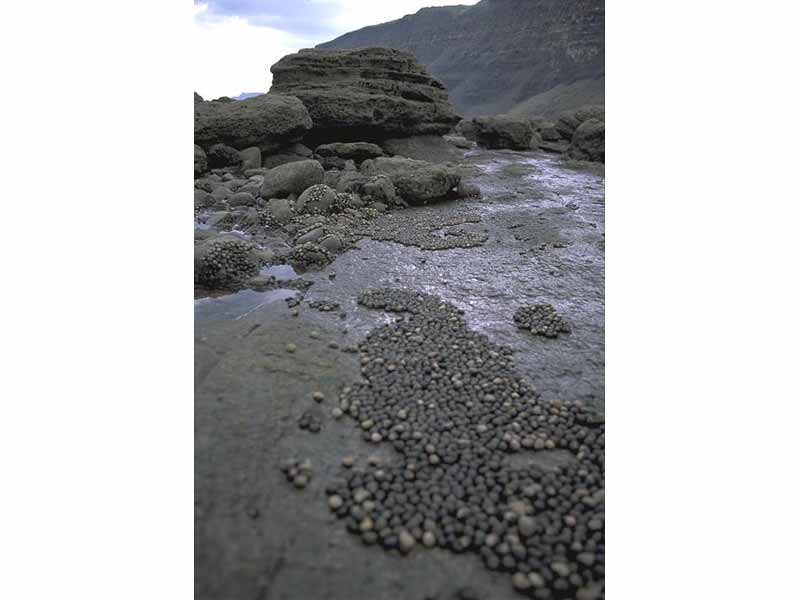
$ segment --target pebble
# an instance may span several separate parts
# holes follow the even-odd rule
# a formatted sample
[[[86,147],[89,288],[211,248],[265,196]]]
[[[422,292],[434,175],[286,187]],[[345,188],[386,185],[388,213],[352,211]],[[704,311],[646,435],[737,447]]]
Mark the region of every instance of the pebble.
[[[517,524],[521,535],[528,537],[534,534],[537,528],[537,525],[535,519],[526,515],[522,515],[524,516],[519,517]]]
[[[309,459],[299,461],[296,459],[286,459],[281,465],[281,470],[292,484],[299,489],[305,488],[311,479],[313,473],[311,463]]]
[[[519,591],[524,591],[530,588],[532,584],[527,575],[523,573],[517,572],[512,577],[512,583],[515,589]]]
[[[539,574],[535,572],[528,573],[528,578],[530,582],[533,587],[540,588],[544,586],[546,582],[544,578]]]
[[[316,391],[312,393],[312,398],[315,402],[320,403],[324,401],[324,395],[321,391]]]
[[[340,419],[343,415],[344,414],[341,408],[337,407],[336,407],[332,409],[331,413],[334,419]]]
[[[342,459],[342,465],[345,467],[349,468],[353,466],[355,461],[353,457],[351,456],[347,456]]]
[[[317,433],[321,431],[322,427],[321,421],[309,411],[305,411],[301,416],[298,422],[299,429],[307,430],[313,433]]]
[[[398,535],[399,545],[401,551],[406,554],[412,550],[416,544],[414,537],[406,530],[402,530]]]
[[[570,573],[570,568],[566,563],[560,562],[553,562],[550,566],[553,571],[559,575],[563,577],[568,577]]]
[[[436,539],[434,534],[429,531],[425,531],[422,536],[422,541],[423,545],[429,548],[433,547],[436,543]]]
[[[336,510],[343,505],[343,499],[339,496],[334,494],[328,497],[328,504],[331,509]]]
[[[297,346],[293,343],[287,343],[286,346],[286,351],[289,353],[293,353],[297,350]]]

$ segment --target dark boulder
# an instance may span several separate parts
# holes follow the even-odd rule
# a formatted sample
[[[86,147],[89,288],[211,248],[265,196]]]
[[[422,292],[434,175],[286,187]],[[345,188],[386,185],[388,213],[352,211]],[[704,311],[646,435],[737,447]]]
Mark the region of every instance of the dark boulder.
[[[261,150],[257,147],[250,147],[240,151],[241,162],[241,169],[244,171],[251,169],[256,169],[261,168],[262,164],[261,159]]]
[[[265,155],[262,159],[262,167],[265,171],[285,164],[307,160],[305,157],[299,155],[288,153],[280,153],[278,154]]]
[[[468,140],[475,141],[475,127],[473,121],[470,119],[463,119],[455,126],[454,131]]]
[[[363,199],[373,202],[381,202],[388,205],[400,204],[395,187],[390,178],[384,175],[370,176],[361,173],[349,171],[341,173],[336,182],[336,190],[341,193],[346,193],[355,194]]]
[[[213,145],[209,148],[207,154],[209,169],[231,167],[240,167],[242,162],[242,158],[236,149],[221,143]]]
[[[604,163],[604,122],[597,119],[589,119],[582,122],[575,132],[572,139],[568,152],[569,156],[577,160],[583,160]]]
[[[208,170],[208,163],[206,154],[201,147],[195,144],[194,147],[194,170],[195,178],[199,177]]]
[[[264,174],[264,180],[261,190],[261,197],[265,199],[278,198],[285,198],[292,194],[298,196],[313,185],[324,183],[324,171],[321,164],[315,160],[303,160],[285,164],[271,169]]]
[[[556,129],[563,139],[568,141],[572,139],[573,135],[581,123],[589,119],[595,119],[601,121],[605,121],[605,115],[604,106],[594,105],[588,105],[578,109],[565,111],[560,114],[555,126]]]
[[[403,200],[413,205],[420,205],[454,196],[455,191],[461,180],[461,176],[455,168],[448,165],[433,164],[421,161],[398,157],[381,157],[363,162],[361,170],[364,175],[371,176],[384,175],[390,179],[396,190]]]
[[[273,79],[271,91],[297,96],[308,109],[313,121],[313,129],[307,138],[315,143],[358,141],[379,141],[387,138],[429,134],[440,135],[448,132],[459,119],[453,109],[444,86],[430,75],[411,53],[382,47],[371,47],[348,50],[331,50],[306,49],[283,58],[271,68]]]
[[[312,123],[307,110],[297,98],[279,94],[265,94],[242,101],[220,102],[222,101],[199,102],[195,98],[194,119],[195,143],[205,148],[216,143],[223,143],[238,149],[243,149],[255,146],[266,152],[274,152],[282,147],[299,141],[310,128]]]
[[[502,149],[527,150],[531,148],[531,140],[533,132],[529,119],[522,117],[499,115],[493,116],[477,117],[473,119],[475,131],[475,139],[478,145],[491,149]]]

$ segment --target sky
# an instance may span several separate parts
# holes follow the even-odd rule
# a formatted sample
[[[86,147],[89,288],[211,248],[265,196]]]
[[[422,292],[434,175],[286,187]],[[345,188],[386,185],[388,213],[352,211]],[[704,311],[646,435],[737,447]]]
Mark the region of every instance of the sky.
[[[474,4],[479,0],[194,0],[193,45],[193,79],[196,91],[205,99],[212,99],[222,96],[235,96],[243,92],[267,92],[271,84],[270,66],[286,55],[307,48],[365,26],[391,21],[416,12],[422,7],[461,4]]]

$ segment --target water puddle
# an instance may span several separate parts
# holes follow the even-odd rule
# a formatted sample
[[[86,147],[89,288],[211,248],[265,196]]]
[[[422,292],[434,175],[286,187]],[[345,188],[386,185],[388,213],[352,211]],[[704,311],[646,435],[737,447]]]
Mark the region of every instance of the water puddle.
[[[295,280],[300,278],[300,275],[296,273],[293,267],[287,264],[283,264],[281,265],[276,265],[265,267],[260,270],[259,274],[263,276],[273,276],[277,280],[281,281]]]
[[[281,289],[259,292],[253,290],[243,290],[237,293],[219,297],[208,297],[195,300],[194,306],[195,312],[195,324],[207,323],[213,321],[238,320],[272,303],[285,300],[298,294],[297,290]]]

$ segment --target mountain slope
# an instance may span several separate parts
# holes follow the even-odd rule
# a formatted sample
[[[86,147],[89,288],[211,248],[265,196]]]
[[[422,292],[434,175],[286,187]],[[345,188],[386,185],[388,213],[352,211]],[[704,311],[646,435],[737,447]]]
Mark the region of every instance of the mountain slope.
[[[426,8],[398,20],[354,31],[316,47],[326,49],[379,45],[412,51],[435,77],[445,83],[456,109],[463,115],[490,114],[508,111],[525,112],[529,106],[552,114],[577,102],[603,104],[604,48],[604,0],[483,0],[476,5]]]

